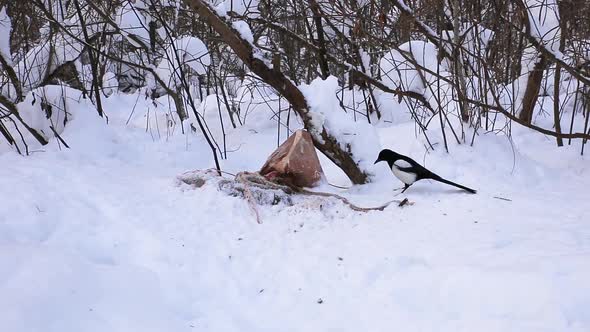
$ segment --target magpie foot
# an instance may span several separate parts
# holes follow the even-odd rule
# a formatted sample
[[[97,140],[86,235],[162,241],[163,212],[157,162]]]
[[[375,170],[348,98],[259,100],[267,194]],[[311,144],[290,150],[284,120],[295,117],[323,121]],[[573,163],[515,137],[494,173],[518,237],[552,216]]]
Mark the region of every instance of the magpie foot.
[[[404,188],[401,192],[402,193],[404,193],[411,185],[406,184]]]

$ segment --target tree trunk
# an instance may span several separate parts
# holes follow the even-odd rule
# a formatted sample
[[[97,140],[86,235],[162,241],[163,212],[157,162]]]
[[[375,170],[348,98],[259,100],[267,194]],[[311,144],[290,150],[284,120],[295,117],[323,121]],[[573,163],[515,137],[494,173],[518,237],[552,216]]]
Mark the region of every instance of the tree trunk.
[[[548,61],[544,54],[540,54],[538,60],[535,64],[533,70],[529,74],[528,78],[525,92],[524,96],[522,100],[522,108],[519,115],[520,120],[524,121],[528,124],[532,124],[532,118],[535,105],[537,101],[542,80],[544,72],[548,65]]]
[[[457,80],[457,86],[462,91],[458,91],[458,101],[462,122],[468,122],[470,117],[469,107],[465,99],[467,95],[467,89],[466,85],[461,52],[461,44],[459,13],[459,1],[454,0],[452,1],[453,21],[453,56],[454,60],[453,67]]]
[[[324,32],[322,22],[322,16],[320,11],[319,6],[316,1],[310,1],[310,8],[313,13],[313,17],[316,27],[318,37],[316,44],[320,50],[318,56],[318,60],[323,79],[325,79],[330,75],[329,70],[328,63],[325,57],[326,50],[325,45]],[[313,40],[313,36],[310,30],[310,39]]]
[[[555,129],[556,133],[561,134],[562,130],[561,131],[560,114],[560,88],[561,66],[557,63],[556,67],[554,83],[554,115]],[[563,144],[563,140],[561,136],[557,136],[557,145],[561,147]]]
[[[184,3],[197,12],[200,17],[208,22],[226,44],[227,43],[248,68],[257,75],[266,83],[273,87],[280,95],[287,99],[301,118],[305,127],[312,135],[314,145],[332,161],[341,168],[354,184],[363,184],[369,181],[368,174],[360,169],[352,157],[352,153],[343,150],[336,137],[331,136],[324,127],[318,128],[314,126],[306,99],[298,87],[280,72],[268,67],[266,63],[254,56],[253,46],[241,37],[240,33],[233,28],[225,19],[221,17],[204,0],[184,0]]]

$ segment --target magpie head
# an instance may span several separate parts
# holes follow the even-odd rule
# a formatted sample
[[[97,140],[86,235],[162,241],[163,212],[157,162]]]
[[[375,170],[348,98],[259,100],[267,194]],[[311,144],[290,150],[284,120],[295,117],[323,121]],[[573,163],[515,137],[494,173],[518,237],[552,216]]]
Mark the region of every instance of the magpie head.
[[[388,149],[383,149],[379,154],[377,159],[374,164],[375,164],[382,161],[387,161],[389,165],[390,164],[393,163],[397,158],[397,153],[394,152]]]

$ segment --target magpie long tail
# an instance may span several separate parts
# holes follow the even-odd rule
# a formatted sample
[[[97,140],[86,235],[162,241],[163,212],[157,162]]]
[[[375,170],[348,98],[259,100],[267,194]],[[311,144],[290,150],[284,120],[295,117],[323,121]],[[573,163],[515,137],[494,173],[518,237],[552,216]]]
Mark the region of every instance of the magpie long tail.
[[[435,174],[433,174],[432,179],[449,185],[454,186],[458,188],[462,189],[470,193],[475,194],[476,194],[477,191],[475,190],[464,186],[445,179]]]

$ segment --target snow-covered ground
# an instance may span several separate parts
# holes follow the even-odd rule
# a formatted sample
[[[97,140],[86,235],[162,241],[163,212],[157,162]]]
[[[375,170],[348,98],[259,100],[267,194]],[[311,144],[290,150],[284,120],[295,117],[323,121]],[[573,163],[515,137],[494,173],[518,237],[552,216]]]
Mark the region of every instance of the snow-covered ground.
[[[145,130],[145,111],[136,110],[129,124],[125,125],[135,97],[108,98],[109,126],[91,111],[80,110],[62,134],[72,149],[60,149],[56,141],[25,158],[2,147],[0,165],[0,330],[9,332],[128,331],[509,331],[590,331],[590,165],[588,157],[579,157],[579,145],[557,149],[553,139],[516,127],[512,145],[504,136],[480,135],[475,147],[452,145],[450,155],[439,145],[436,152],[425,155],[423,141],[415,136],[414,125],[405,121],[378,129],[382,145],[412,157],[442,176],[479,190],[477,195],[470,195],[441,184],[425,181],[396,197],[393,189],[401,185],[387,170],[383,163],[376,165],[377,182],[340,191],[326,185],[318,190],[337,192],[361,206],[375,206],[394,198],[408,197],[415,205],[403,207],[391,206],[382,212],[357,213],[338,202],[313,198],[301,199],[295,206],[259,206],[263,224],[257,224],[246,202],[219,192],[212,186],[196,189],[177,185],[176,176],[186,171],[213,167],[210,151],[201,136],[195,133],[166,135],[164,128]],[[276,146],[276,128],[271,122],[251,121],[249,125],[228,132],[229,159],[221,161],[224,171],[257,170]],[[344,175],[321,157],[329,182],[347,185]]]

